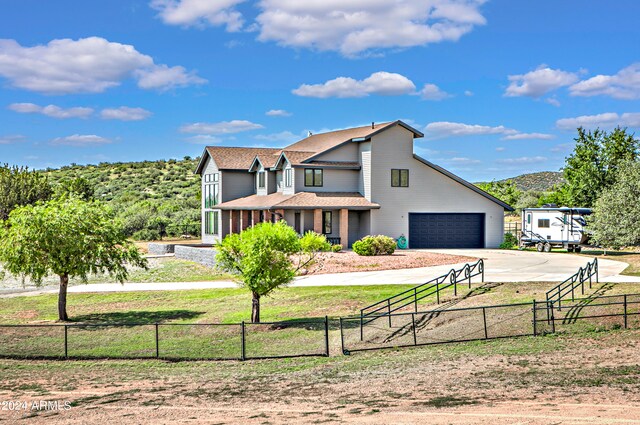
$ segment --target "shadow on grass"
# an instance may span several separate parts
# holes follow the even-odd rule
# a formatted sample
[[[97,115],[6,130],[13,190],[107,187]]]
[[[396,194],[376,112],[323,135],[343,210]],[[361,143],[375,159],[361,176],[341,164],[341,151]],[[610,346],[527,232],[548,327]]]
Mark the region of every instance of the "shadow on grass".
[[[70,319],[72,322],[86,324],[107,324],[112,325],[116,324],[129,325],[136,325],[160,323],[173,320],[183,320],[194,319],[204,314],[204,312],[185,310],[168,310],[164,311],[132,311],[120,312],[98,313],[76,316]]]

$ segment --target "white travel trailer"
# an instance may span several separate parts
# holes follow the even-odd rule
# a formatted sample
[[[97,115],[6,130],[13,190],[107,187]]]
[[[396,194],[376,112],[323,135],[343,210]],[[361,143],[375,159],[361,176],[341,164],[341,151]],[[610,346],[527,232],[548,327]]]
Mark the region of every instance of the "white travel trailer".
[[[552,247],[564,248],[571,252],[581,252],[581,245],[588,243],[585,217],[591,214],[592,210],[587,208],[551,207],[527,208],[522,211],[522,229],[520,243],[522,247],[535,246],[539,252],[549,252]]]

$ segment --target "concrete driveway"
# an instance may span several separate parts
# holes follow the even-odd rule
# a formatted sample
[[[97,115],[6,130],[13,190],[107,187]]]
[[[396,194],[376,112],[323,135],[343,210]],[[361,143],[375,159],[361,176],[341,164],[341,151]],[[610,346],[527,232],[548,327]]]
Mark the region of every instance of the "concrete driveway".
[[[472,250],[428,250],[434,252],[461,255],[485,259],[485,282],[560,282],[575,273],[579,267],[583,267],[592,259],[574,254],[502,250],[476,249]],[[400,284],[420,284],[446,273],[453,268],[461,268],[465,263],[410,269],[313,275],[298,277],[291,286],[334,286]],[[123,285],[110,283],[73,286],[69,288],[69,292],[109,292],[132,291],[196,289],[229,288],[237,287],[236,283],[229,281],[214,281],[208,282],[127,283]],[[599,258],[599,275],[602,282],[640,282],[640,277],[619,275],[628,265],[623,262]],[[27,295],[34,295],[40,293],[57,292],[57,288],[53,287],[28,292],[16,291],[0,291],[0,297]],[[476,276],[475,281],[480,280]]]

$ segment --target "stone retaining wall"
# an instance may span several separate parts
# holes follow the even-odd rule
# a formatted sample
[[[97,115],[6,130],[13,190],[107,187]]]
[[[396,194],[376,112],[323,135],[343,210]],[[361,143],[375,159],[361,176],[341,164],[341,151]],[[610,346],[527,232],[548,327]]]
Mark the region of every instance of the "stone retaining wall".
[[[216,263],[215,257],[216,251],[211,246],[203,245],[196,246],[182,245],[175,245],[174,251],[176,259],[177,258],[195,262],[211,268],[215,267]]]
[[[148,253],[152,255],[164,255],[172,253],[174,253],[174,250],[175,244],[153,243],[148,243]]]

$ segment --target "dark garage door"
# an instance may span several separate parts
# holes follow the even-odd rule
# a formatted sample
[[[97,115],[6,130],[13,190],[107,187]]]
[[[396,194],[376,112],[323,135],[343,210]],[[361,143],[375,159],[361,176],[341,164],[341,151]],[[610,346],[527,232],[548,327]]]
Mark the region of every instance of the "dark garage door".
[[[409,213],[409,242],[410,248],[485,248],[484,233],[485,213]]]

